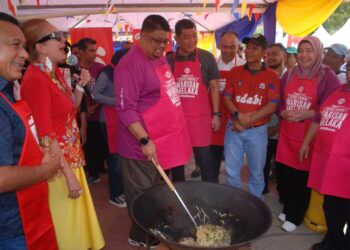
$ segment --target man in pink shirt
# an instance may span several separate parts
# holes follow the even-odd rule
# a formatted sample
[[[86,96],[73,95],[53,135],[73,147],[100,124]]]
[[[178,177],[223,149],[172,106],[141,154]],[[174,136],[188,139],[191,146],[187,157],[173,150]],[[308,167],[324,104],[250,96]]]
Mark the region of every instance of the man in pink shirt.
[[[117,136],[117,143],[120,156],[121,169],[123,180],[124,191],[128,206],[136,195],[152,186],[161,183],[161,178],[151,160],[158,163],[165,169],[169,169],[186,164],[190,157],[192,150],[180,99],[176,88],[175,81],[170,68],[163,55],[165,47],[169,44],[168,35],[170,28],[168,22],[162,17],[158,15],[150,15],[143,22],[139,43],[129,51],[114,70],[114,78],[116,98],[116,108],[119,116]],[[146,246],[145,232],[134,223],[129,234],[129,243],[134,246]]]

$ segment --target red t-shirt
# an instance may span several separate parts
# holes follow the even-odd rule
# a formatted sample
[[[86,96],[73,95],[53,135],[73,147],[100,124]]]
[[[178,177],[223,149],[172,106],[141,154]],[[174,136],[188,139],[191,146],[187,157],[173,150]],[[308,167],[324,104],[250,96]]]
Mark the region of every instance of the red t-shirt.
[[[243,113],[248,113],[257,111],[269,103],[274,103],[278,104],[280,97],[280,80],[276,72],[268,68],[263,64],[261,70],[254,72],[249,70],[247,64],[242,66],[233,68],[230,73],[224,92],[224,96],[231,96],[234,104],[239,111]],[[266,117],[261,120],[254,123],[254,125],[260,125],[269,121],[270,117]]]

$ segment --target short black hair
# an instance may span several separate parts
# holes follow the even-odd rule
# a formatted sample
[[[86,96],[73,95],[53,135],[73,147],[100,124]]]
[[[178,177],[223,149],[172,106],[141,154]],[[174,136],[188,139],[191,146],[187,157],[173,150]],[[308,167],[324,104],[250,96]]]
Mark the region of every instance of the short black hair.
[[[14,17],[6,13],[2,12],[0,12],[0,21],[3,21],[11,23],[19,27],[19,21]]]
[[[114,66],[118,65],[118,64],[123,57],[127,54],[130,49],[122,49],[117,51],[116,51],[113,56],[111,60],[111,62]]]
[[[280,43],[276,43],[272,44],[267,48],[276,47],[280,48],[283,53],[286,54],[287,52],[285,47]]]
[[[170,27],[169,24],[165,18],[159,15],[149,15],[144,19],[141,30],[142,31],[152,32],[156,30],[162,30],[168,32],[170,31]]]
[[[222,33],[220,37],[220,39],[223,39],[221,38],[227,34],[231,34],[233,35],[238,39],[239,39],[238,34],[234,31],[226,31]]]
[[[83,39],[79,40],[78,44],[79,50],[86,50],[89,44],[90,45],[94,45],[98,43],[94,40],[94,39],[86,37],[87,38],[81,38]]]
[[[79,48],[79,43],[77,42],[78,43],[74,43],[71,45],[71,49],[75,48]]]
[[[194,22],[188,19],[181,19],[183,20],[179,20],[175,25],[175,33],[178,37],[181,33],[182,29],[190,29],[195,28],[196,30],[196,26]]]

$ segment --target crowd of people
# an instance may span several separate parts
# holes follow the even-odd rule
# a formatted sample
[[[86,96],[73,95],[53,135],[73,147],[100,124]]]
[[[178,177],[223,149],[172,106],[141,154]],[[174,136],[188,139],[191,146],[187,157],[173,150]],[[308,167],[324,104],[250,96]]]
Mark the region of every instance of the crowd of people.
[[[210,52],[197,48],[197,32],[195,23],[188,19],[179,20],[175,26],[175,38],[178,48],[165,56],[165,49],[169,43],[170,25],[161,15],[149,15],[143,22],[138,44],[117,51],[108,66],[96,62],[97,42],[87,36],[71,46],[69,61],[75,61],[74,65],[67,65],[67,44],[65,35],[45,19],[32,19],[20,24],[15,18],[0,12],[0,119],[2,123],[0,137],[0,249],[102,249],[105,244],[88,187],[101,180],[100,174],[108,170],[109,203],[126,208],[137,194],[163,181],[154,164],[160,165],[173,181],[185,181],[185,168],[193,153],[202,181],[218,183],[222,160],[226,173],[226,184],[241,189],[241,170],[246,157],[249,171],[248,192],[261,199],[269,192],[268,183],[271,173],[276,175],[277,189],[283,208],[278,217],[284,230],[291,233],[301,224],[310,199],[311,187],[324,195],[324,209],[328,230],[323,240],[313,245],[312,250],[350,250],[350,229],[344,230],[345,224],[350,225],[350,155],[348,151],[350,124],[350,56],[345,45],[334,44],[325,49],[321,41],[313,36],[304,37],[296,48],[285,48],[281,43],[269,44],[265,36],[258,34],[242,39],[245,48],[243,54],[239,54],[239,36],[231,30],[221,34],[219,46],[221,54],[217,60]],[[129,243],[134,246],[158,245],[157,240],[150,237],[134,222],[129,233]],[[24,74],[21,69],[29,62]],[[20,80],[20,91],[15,87]]]

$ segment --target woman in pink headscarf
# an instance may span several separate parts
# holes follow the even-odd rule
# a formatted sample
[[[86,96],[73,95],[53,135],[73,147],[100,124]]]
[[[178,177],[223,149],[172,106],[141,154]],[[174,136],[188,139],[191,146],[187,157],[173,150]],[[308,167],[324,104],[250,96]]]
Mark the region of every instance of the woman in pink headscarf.
[[[349,183],[350,179],[350,111],[350,54],[346,59],[347,64],[346,69],[347,84],[339,86],[327,99],[322,105],[317,113],[313,122],[310,127],[300,150],[300,158],[309,157],[310,148],[309,145],[312,139],[315,137],[314,147],[309,178],[308,182],[308,186],[317,190],[324,195],[324,201],[323,206],[328,230],[323,240],[312,247],[313,250],[350,250],[350,187]],[[344,232],[344,228],[347,223],[347,233]]]
[[[310,194],[310,190],[307,186],[311,157],[300,161],[298,157],[299,150],[312,119],[319,107],[330,93],[339,85],[339,81],[331,69],[322,64],[323,54],[323,46],[320,40],[312,36],[304,38],[299,44],[298,48],[297,57],[298,65],[288,71],[282,79],[281,88],[281,98],[279,110],[282,121],[281,122],[280,136],[277,148],[276,161],[279,163],[276,170],[277,178],[277,187],[280,196],[280,200],[284,205],[283,211],[278,217],[283,223],[282,227],[285,231],[292,232],[303,221],[304,215],[309,203]]]

